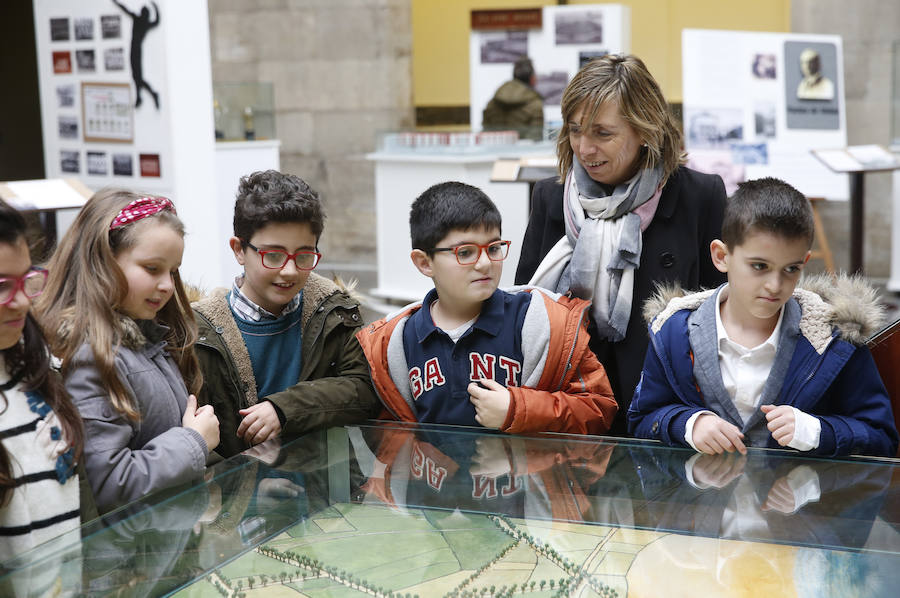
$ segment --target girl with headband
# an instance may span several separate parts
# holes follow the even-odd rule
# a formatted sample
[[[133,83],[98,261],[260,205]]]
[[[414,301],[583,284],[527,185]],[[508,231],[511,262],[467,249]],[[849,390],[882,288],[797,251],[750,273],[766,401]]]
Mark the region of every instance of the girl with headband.
[[[85,422],[85,468],[99,511],[105,512],[157,490],[202,478],[209,453],[219,443],[218,420],[211,406],[197,407],[195,395],[203,383],[193,346],[197,338],[196,325],[178,270],[184,249],[184,227],[168,198],[142,196],[123,190],[101,190],[86,203],[51,258],[47,286],[36,308],[55,355],[61,359],[65,384]]]

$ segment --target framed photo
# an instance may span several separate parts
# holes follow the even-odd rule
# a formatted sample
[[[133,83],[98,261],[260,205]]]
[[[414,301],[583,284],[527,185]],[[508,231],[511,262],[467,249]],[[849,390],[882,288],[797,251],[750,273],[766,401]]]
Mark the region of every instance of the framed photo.
[[[52,51],[53,70],[54,74],[63,74],[72,73],[72,62],[71,53],[68,51]]]
[[[161,177],[160,162],[160,158],[159,154],[145,154],[139,154],[140,174],[143,177]]]
[[[92,18],[88,17],[86,18],[76,18],[74,22],[75,40],[92,40],[94,37],[94,22]]]
[[[134,117],[130,83],[105,83],[81,82],[82,126],[84,133],[84,142],[116,142],[129,143],[133,141],[134,133]]]
[[[91,49],[87,49],[83,50],[75,50],[77,64],[79,73],[84,72],[95,72],[96,68],[95,50]]]
[[[124,70],[125,66],[124,57],[124,50],[120,46],[115,48],[108,48],[104,50],[104,60],[105,70],[110,71],[119,71]]]
[[[112,154],[113,170],[113,175],[124,176],[133,176],[132,154]]]
[[[50,18],[50,27],[51,41],[67,41],[70,39],[69,20],[68,18]]]
[[[119,15],[101,15],[100,20],[101,28],[102,39],[117,39],[121,37],[121,21]]]
[[[102,176],[106,176],[108,173],[108,162],[106,152],[87,151],[87,171],[89,175]]]

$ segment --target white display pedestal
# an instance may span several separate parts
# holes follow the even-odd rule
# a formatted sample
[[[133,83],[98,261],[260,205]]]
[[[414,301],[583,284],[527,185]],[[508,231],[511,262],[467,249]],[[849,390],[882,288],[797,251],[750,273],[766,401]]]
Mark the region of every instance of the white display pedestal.
[[[216,270],[209,268],[202,285],[208,289],[220,286],[230,287],[234,277],[240,270],[228,245],[228,240],[233,234],[233,223],[234,203],[240,178],[253,172],[271,169],[280,170],[280,140],[273,140],[221,142],[215,143],[215,184],[217,209],[208,217],[215,222],[209,222],[216,230],[215,245],[207,250],[208,257],[215,257]]]
[[[497,152],[489,153],[483,151],[475,154],[378,152],[366,155],[368,159],[375,161],[376,218],[378,285],[371,294],[396,301],[419,301],[433,286],[431,280],[419,273],[410,260],[411,242],[408,223],[410,207],[417,196],[432,185],[447,181],[459,181],[479,187],[495,202],[502,216],[502,237],[512,242],[508,256],[504,263],[500,287],[512,286],[529,214],[528,183],[490,183],[493,163],[499,158],[515,157],[524,153],[547,153],[549,146],[536,146],[511,155],[509,147],[500,148]]]

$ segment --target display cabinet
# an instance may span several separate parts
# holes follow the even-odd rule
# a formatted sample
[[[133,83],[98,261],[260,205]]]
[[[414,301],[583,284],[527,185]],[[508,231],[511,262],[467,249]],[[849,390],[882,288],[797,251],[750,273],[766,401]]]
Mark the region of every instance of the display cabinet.
[[[245,141],[272,139],[276,138],[273,83],[265,82],[248,82],[244,83],[213,83],[215,133],[218,141]]]
[[[652,442],[579,436],[516,437],[463,428],[375,423],[314,433],[284,445],[266,444],[214,466],[202,484],[151,496],[83,527],[81,539],[74,534],[44,545],[5,566],[1,595],[234,596],[484,597],[749,595],[772,596],[895,596],[900,579],[900,466],[893,460],[807,458],[790,451],[750,449],[747,455],[706,456]]]

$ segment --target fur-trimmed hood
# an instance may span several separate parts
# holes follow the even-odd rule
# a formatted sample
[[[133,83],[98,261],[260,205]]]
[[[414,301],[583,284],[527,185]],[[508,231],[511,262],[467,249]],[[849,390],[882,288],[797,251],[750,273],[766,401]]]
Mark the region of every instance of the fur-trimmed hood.
[[[830,338],[832,328],[837,328],[843,340],[855,345],[863,345],[871,335],[880,330],[884,320],[884,309],[878,300],[876,291],[863,277],[856,275],[840,274],[820,274],[803,278],[792,295],[801,304],[802,314],[800,326],[801,332],[816,346]],[[655,334],[670,316],[683,309],[694,310],[717,290],[713,289],[690,293],[686,292],[678,285],[660,285],[653,296],[644,303],[643,314]]]
[[[244,390],[245,400],[249,406],[257,403],[257,390],[250,357],[225,297],[230,289],[220,287],[205,295],[193,288],[189,293],[193,309],[207,319],[222,339],[230,351],[240,378],[246,385]],[[312,272],[303,288],[303,299],[301,317],[301,326],[305,329],[314,312],[326,301],[336,295],[341,295],[336,300],[345,308],[358,307],[360,302],[353,292],[357,281],[346,284],[340,279],[330,280]],[[202,321],[197,321],[201,329],[201,342],[204,325]]]

